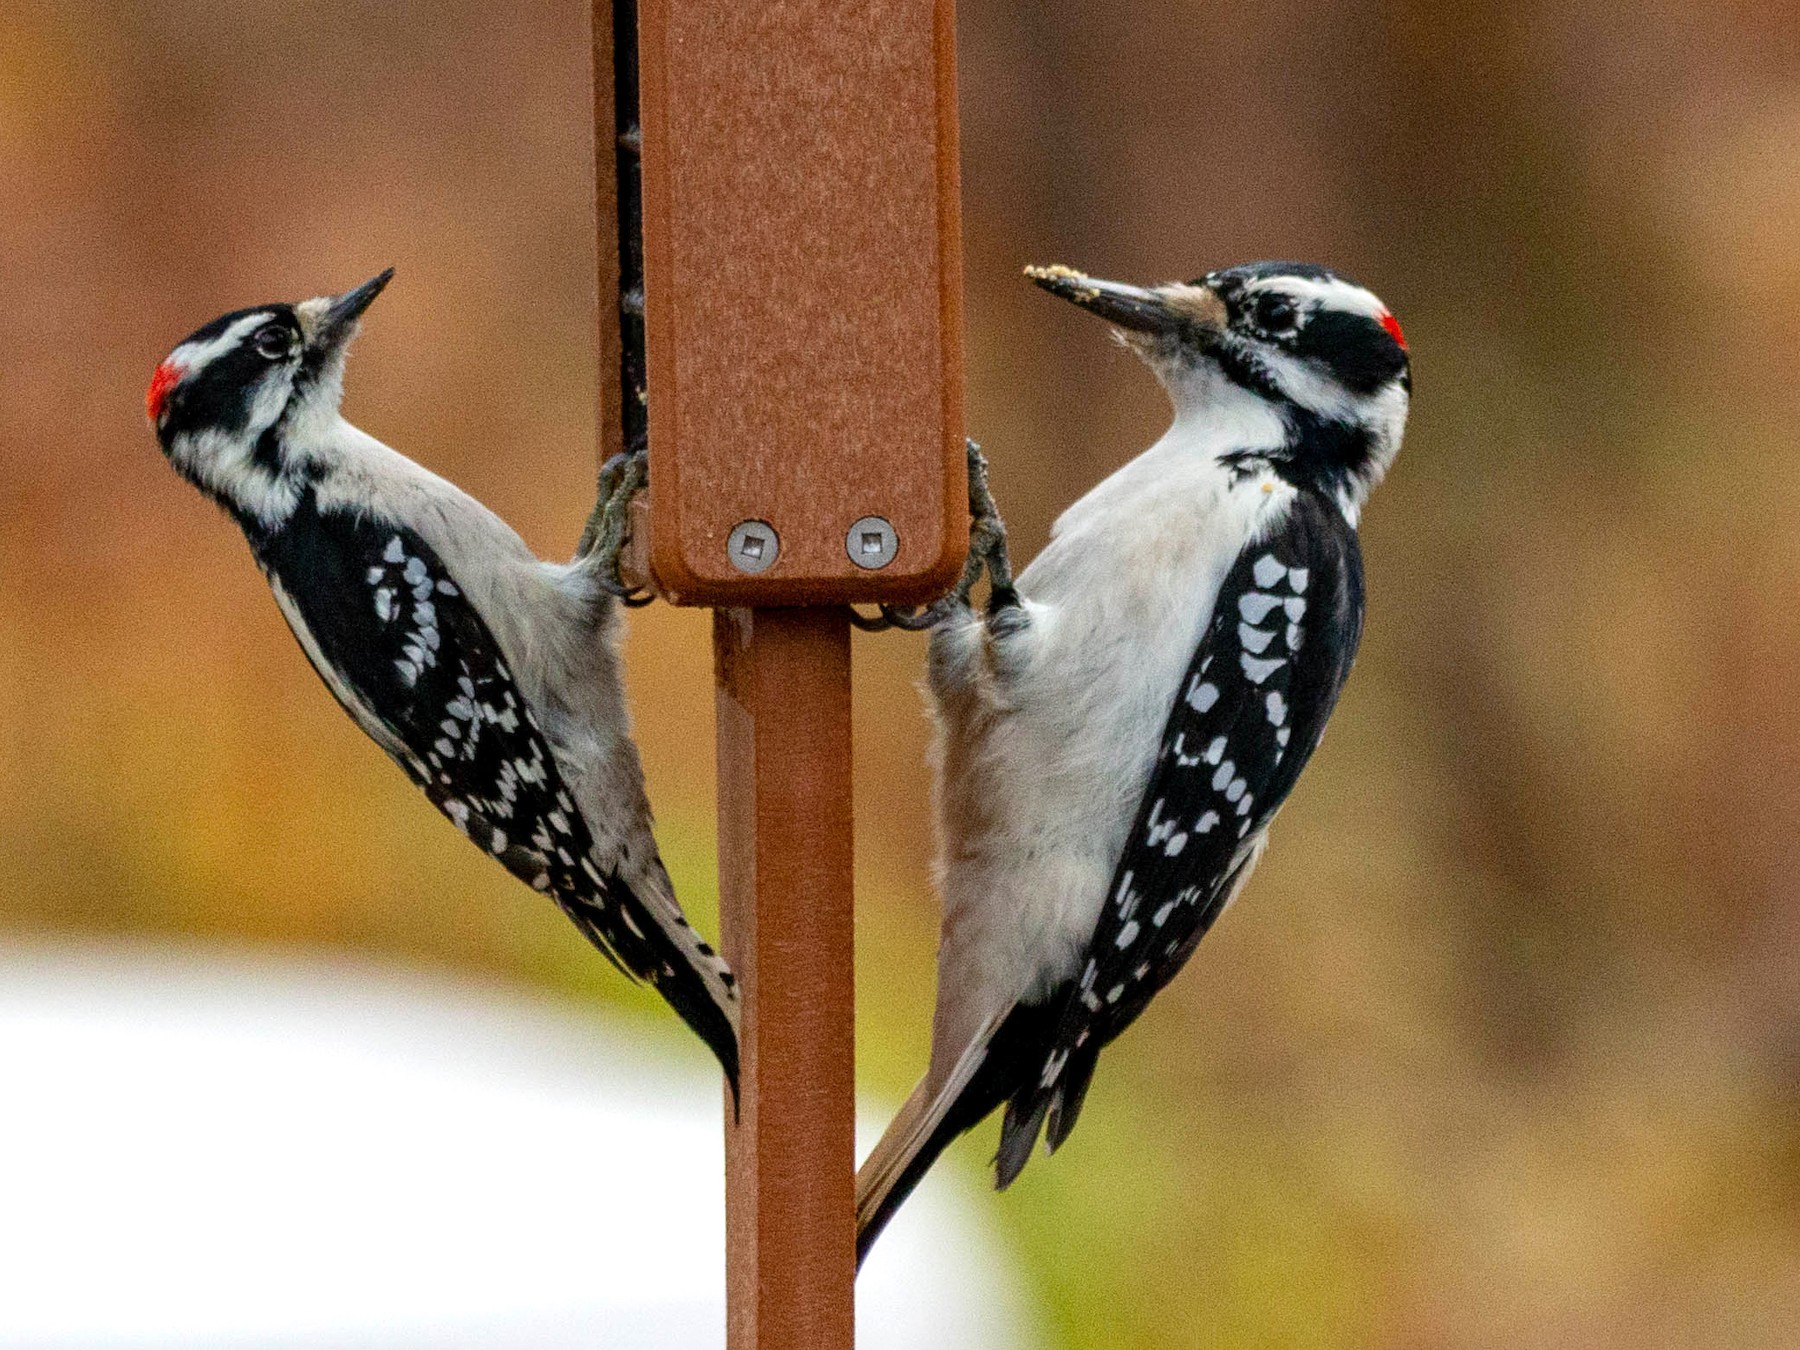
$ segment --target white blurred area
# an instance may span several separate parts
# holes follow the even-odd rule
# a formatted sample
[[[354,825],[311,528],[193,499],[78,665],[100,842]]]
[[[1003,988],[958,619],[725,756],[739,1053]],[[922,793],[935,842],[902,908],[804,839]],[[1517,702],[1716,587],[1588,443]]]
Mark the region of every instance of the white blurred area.
[[[694,1054],[666,1064],[599,1019],[563,1007],[351,962],[289,960],[209,947],[0,945],[0,1346],[36,1350],[434,1348],[677,1350],[723,1346],[723,1208],[719,1084]],[[968,1198],[945,1180],[924,1188],[883,1238],[858,1284],[860,1350],[988,1350],[1033,1345],[1016,1276]]]

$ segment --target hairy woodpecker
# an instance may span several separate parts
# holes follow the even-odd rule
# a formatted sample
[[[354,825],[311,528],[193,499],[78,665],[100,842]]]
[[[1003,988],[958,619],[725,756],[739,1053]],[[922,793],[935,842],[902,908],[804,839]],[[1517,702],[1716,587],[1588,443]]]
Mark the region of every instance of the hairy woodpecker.
[[[342,707],[462,832],[530,886],[547,893],[614,965],[651,983],[715,1053],[736,1090],[738,1000],[732,973],[684,919],[656,847],[638,754],[631,740],[616,647],[621,626],[614,598],[600,585],[596,552],[562,565],[538,561],[512,529],[473,498],[346,422],[339,412],[346,351],[363,313],[392,277],[391,269],[344,294],[238,310],[199,328],[157,367],[146,397],[149,418],[171,466],[236,520],[303,651]]]
[[[1398,322],[1373,294],[1325,268],[1262,262],[1146,289],[1099,280],[1060,267],[1027,269],[1037,284],[1103,317],[1156,374],[1174,404],[1174,421],[1164,437],[1065,511],[1046,550],[1010,586],[1000,534],[988,610],[978,614],[963,597],[943,612],[931,635],[926,686],[935,717],[940,886],[944,909],[930,1068],[858,1174],[859,1259],[949,1142],[1005,1105],[995,1176],[1002,1189],[1019,1175],[1041,1133],[1053,1151],[1073,1130],[1101,1048],[1120,1034],[1175,975],[1248,877],[1265,847],[1268,827],[1315,747],[1352,664],[1364,616],[1357,513],[1399,450],[1410,397],[1410,361]]]

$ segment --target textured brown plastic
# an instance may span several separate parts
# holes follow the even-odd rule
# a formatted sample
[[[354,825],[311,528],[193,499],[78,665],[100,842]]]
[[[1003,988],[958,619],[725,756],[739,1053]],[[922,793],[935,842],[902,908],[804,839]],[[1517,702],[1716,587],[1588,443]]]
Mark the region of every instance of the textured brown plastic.
[[[834,607],[772,610],[726,609],[714,613],[722,946],[739,977],[741,992],[741,1109],[727,1131],[728,1350],[851,1350],[854,1337],[854,1094],[853,873],[849,630],[844,609]]]
[[[962,438],[961,273],[953,0],[642,0],[639,11],[653,576],[662,595],[677,604],[797,605],[858,601],[917,602],[940,595],[954,580],[966,547],[966,472]],[[756,576],[737,571],[726,554],[731,528],[748,519],[768,522],[780,537],[777,562]],[[857,568],[845,549],[851,524],[867,515],[887,518],[899,537],[895,559],[880,571]]]

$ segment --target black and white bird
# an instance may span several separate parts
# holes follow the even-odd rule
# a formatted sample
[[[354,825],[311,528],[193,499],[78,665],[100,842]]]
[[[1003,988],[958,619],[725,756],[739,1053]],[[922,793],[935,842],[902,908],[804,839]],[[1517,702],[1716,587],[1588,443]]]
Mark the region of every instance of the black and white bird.
[[[147,394],[148,415],[170,464],[239,524],[301,648],[339,703],[456,827],[526,883],[552,897],[589,940],[620,968],[651,983],[712,1050],[736,1089],[738,1000],[732,973],[683,917],[654,841],[639,758],[630,736],[617,650],[621,625],[616,600],[598,582],[605,560],[592,552],[563,565],[540,562],[511,528],[470,496],[346,422],[339,412],[346,352],[362,314],[389,281],[392,269],[341,295],[265,305],[224,315],[191,334],[158,366]]]
[[[1002,1189],[1019,1175],[1041,1134],[1053,1151],[1073,1130],[1102,1048],[1122,1033],[1178,971],[1247,879],[1265,848],[1269,826],[1317,744],[1353,662],[1363,621],[1363,576],[1356,526],[1361,507],[1398,452],[1410,401],[1410,360],[1398,322],[1372,293],[1318,266],[1269,262],[1213,272],[1192,282],[1135,288],[1056,268],[1027,269],[1037,284],[1103,317],[1158,376],[1175,409],[1164,437],[1066,510],[1044,552],[1011,585],[1001,535],[992,560],[994,590],[985,614],[954,602],[931,632],[927,684],[935,719],[940,888],[944,907],[931,1057],[927,1073],[858,1173],[859,1259],[947,1144],[1004,1105],[996,1174]]]

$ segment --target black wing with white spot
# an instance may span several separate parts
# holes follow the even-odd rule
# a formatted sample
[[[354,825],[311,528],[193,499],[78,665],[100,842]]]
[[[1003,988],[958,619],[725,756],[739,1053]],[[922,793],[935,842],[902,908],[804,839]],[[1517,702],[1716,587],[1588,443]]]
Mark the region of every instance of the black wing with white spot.
[[[320,676],[359,725],[388,752],[457,828],[529,885],[552,896],[597,947],[621,968],[652,983],[716,1053],[736,1085],[736,1035],[712,988],[619,874],[601,871],[592,858],[593,838],[560,773],[551,749],[488,626],[434,551],[412,530],[340,511],[320,511],[310,495],[281,530],[251,540],[285,615]]]
[[[1361,633],[1364,597],[1357,537],[1337,508],[1318,494],[1302,492],[1272,537],[1249,546],[1232,566],[1168,718],[1156,765],[1115,872],[1106,905],[1039,1079],[1009,1107],[1003,1158],[1017,1147],[1019,1131],[1029,1131],[1017,1160],[1021,1167],[1047,1114],[1047,1141],[1057,1147],[1074,1125],[1099,1049],[1123,1031],[1182,966],[1254,863],[1264,829],[1291,789],[1319,740],[1351,667]]]

